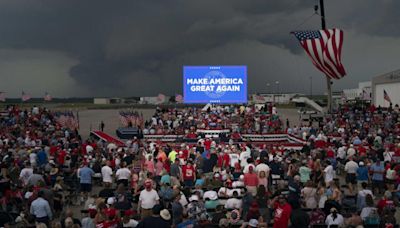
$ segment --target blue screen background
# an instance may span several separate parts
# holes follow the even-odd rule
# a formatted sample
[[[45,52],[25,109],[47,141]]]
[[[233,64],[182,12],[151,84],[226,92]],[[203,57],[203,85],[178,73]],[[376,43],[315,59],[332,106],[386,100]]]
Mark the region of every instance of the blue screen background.
[[[238,103],[247,103],[247,66],[184,66],[183,71],[183,89],[184,103],[190,104],[207,103],[235,104]],[[194,92],[190,90],[191,85],[186,83],[187,79],[194,78],[200,79],[205,77],[210,71],[218,71],[225,75],[226,78],[241,78],[244,84],[240,84],[240,91],[229,91],[225,92],[222,96],[217,98],[210,96],[205,92],[197,91],[199,92]]]

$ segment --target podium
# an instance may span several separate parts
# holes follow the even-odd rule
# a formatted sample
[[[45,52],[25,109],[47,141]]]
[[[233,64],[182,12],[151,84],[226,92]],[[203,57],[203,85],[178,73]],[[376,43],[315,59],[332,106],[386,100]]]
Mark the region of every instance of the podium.
[[[140,139],[143,138],[143,135],[140,129],[135,127],[129,127],[127,128],[118,128],[116,131],[116,135],[121,139],[134,139],[132,138],[136,137]]]

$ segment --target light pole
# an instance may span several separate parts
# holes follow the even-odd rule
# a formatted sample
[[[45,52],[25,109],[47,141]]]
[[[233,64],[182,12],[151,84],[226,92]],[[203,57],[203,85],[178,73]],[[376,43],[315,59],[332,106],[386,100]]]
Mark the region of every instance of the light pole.
[[[280,93],[279,88],[279,81],[276,81],[275,83],[277,86],[277,94],[279,94]],[[279,102],[279,96],[278,98],[278,104]]]
[[[270,83],[268,83],[266,84],[267,88],[267,95],[269,92]]]
[[[313,95],[312,92],[312,76],[310,76],[310,98],[311,100]]]

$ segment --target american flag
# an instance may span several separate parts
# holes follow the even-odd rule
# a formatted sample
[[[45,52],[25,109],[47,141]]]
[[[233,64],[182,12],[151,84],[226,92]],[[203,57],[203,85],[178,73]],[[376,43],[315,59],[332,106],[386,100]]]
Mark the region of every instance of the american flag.
[[[175,97],[175,101],[178,103],[182,103],[183,101],[183,96],[179,94],[178,93]]]
[[[362,99],[365,100],[371,100],[371,93],[369,93],[365,90],[363,88],[362,93]]]
[[[23,90],[22,93],[21,99],[23,102],[27,101],[31,99],[30,95],[26,94]]]
[[[160,103],[164,103],[166,98],[166,96],[165,95],[160,93],[159,95],[158,93],[157,101]]]
[[[6,101],[5,92],[0,92],[0,100],[1,102],[5,102]]]
[[[142,126],[144,122],[143,119],[143,115],[141,115],[137,112],[129,111],[120,111],[119,113],[119,117],[121,124],[125,127],[129,126],[129,123],[133,124],[131,125],[134,126]]]
[[[56,121],[61,127],[66,128],[72,129],[79,128],[79,123],[77,117],[76,119],[74,115],[72,112],[68,111],[64,112],[59,112],[55,113],[55,117]]]
[[[46,92],[44,97],[44,101],[51,101],[52,99],[52,98],[48,92]]]
[[[310,57],[314,65],[328,77],[334,79],[339,79],[347,75],[341,62],[341,53],[343,41],[343,31],[335,28],[333,29],[322,30],[316,31],[296,31],[292,32],[297,38],[300,42],[302,46]]]
[[[387,92],[386,91],[385,89],[384,92],[384,100],[389,101],[387,102],[392,103],[390,98]]]

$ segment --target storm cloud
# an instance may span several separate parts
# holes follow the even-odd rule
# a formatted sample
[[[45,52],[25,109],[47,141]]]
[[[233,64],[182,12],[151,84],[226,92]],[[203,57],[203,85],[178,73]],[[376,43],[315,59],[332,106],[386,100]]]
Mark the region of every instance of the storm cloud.
[[[313,15],[315,0],[281,0],[277,1],[253,0],[201,0],[123,0],[119,1],[99,0],[1,0],[0,6],[0,79],[8,83],[0,83],[0,90],[17,97],[22,89],[32,92],[33,96],[40,96],[46,90],[56,96],[124,96],[155,95],[160,92],[171,95],[181,93],[182,65],[248,65],[249,75],[249,92],[272,92],[275,88],[266,88],[266,84],[280,80],[281,91],[308,92],[309,78],[313,77],[314,93],[322,93],[325,89],[324,76],[314,68],[294,37],[289,34],[294,29],[318,29],[320,25],[319,15]],[[400,50],[400,20],[396,13],[400,6],[400,2],[393,0],[376,1],[372,0],[325,0],[328,27],[338,27],[345,30],[343,61],[349,76],[334,84],[335,89],[354,87],[360,81],[367,81],[373,76],[399,68],[397,54]]]

